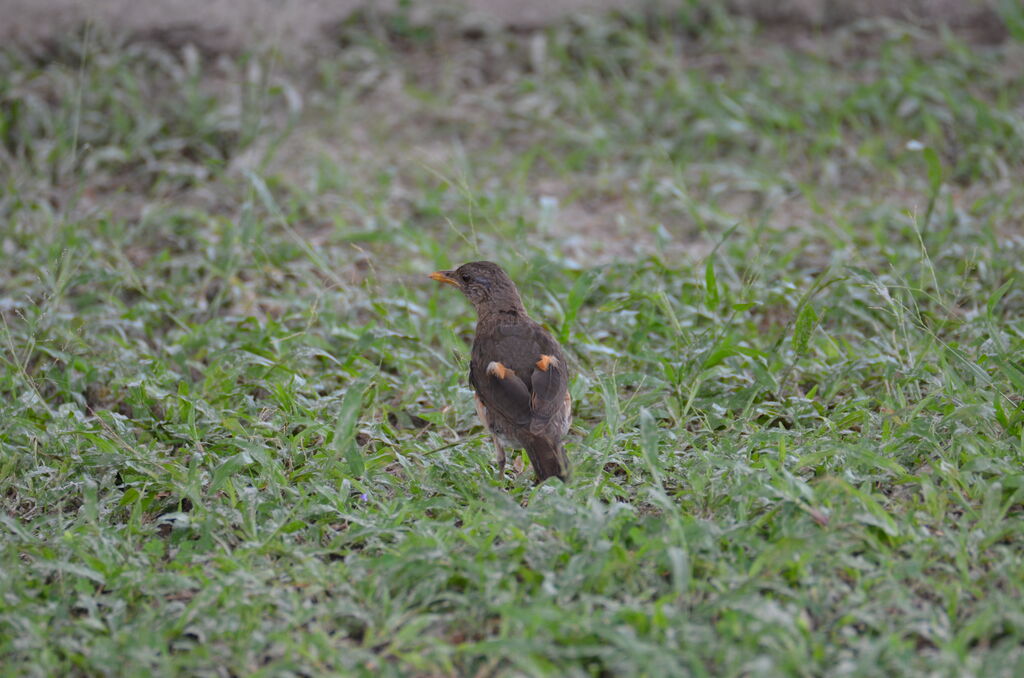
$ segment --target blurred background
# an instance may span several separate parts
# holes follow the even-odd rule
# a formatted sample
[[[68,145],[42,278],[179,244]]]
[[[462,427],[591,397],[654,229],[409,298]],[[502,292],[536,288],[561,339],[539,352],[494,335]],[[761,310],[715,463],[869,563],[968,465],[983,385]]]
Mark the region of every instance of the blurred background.
[[[330,34],[331,27],[361,7],[384,12],[413,4],[421,19],[438,10],[461,13],[466,22],[498,23],[509,26],[534,27],[571,14],[658,8],[667,9],[715,7],[765,22],[826,28],[859,19],[886,17],[930,24],[943,24],[989,32],[995,40],[1004,32],[997,10],[1001,0],[737,0],[725,0],[716,3],[685,0],[423,0],[412,3],[389,0],[370,1],[350,0],[165,0],[155,4],[127,0],[0,0],[0,11],[5,19],[0,24],[0,39],[25,43],[50,39],[89,21],[116,31],[173,34],[210,48],[235,49],[270,44],[286,50],[301,51],[324,41]]]

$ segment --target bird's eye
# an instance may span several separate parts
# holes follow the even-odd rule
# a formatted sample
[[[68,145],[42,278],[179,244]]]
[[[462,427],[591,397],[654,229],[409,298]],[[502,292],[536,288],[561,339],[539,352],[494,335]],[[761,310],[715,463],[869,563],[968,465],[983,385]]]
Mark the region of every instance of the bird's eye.
[[[461,278],[463,282],[469,283],[470,279],[471,279],[469,275],[467,274],[462,274]]]

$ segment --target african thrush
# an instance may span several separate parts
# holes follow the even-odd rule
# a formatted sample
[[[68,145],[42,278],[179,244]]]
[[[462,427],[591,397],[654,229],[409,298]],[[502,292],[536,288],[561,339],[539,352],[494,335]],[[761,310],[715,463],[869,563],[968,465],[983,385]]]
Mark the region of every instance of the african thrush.
[[[571,419],[571,400],[568,391],[568,369],[560,345],[543,327],[528,316],[515,285],[501,267],[490,261],[469,262],[454,270],[433,272],[430,278],[459,288],[475,307],[478,317],[470,363],[469,382],[474,390],[478,415],[494,439],[499,472],[503,470],[505,462],[505,447],[525,449],[540,482],[551,476],[566,480],[569,474],[569,463],[562,443]]]

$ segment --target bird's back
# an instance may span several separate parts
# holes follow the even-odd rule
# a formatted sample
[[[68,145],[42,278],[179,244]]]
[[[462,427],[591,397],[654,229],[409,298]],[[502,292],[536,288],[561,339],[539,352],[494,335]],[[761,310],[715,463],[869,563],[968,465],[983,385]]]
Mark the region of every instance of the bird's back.
[[[482,318],[478,324],[471,358],[470,381],[485,406],[492,412],[518,427],[525,427],[524,433],[559,439],[566,433],[568,426],[568,371],[562,350],[556,340],[541,326],[530,318],[521,316],[509,318]],[[499,363],[513,373],[502,379],[487,372],[491,363]],[[525,390],[526,398],[519,390],[520,383]]]

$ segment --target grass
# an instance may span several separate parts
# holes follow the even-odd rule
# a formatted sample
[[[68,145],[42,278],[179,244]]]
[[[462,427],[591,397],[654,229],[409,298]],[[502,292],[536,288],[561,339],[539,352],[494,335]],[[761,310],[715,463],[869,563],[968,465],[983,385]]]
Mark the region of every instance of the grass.
[[[338,28],[337,48],[306,69],[266,54],[212,55],[87,31],[42,55],[0,54],[0,506],[0,670],[5,675],[693,675],[1019,675],[1024,669],[1024,370],[1022,42],[979,45],[954,34],[883,21],[782,39],[738,17],[675,15],[572,20],[524,35],[369,14]],[[529,309],[564,341],[574,367],[573,481],[533,487],[528,476],[498,478],[465,381],[474,318],[466,302],[424,278],[427,271],[480,257],[500,261],[520,284]]]

